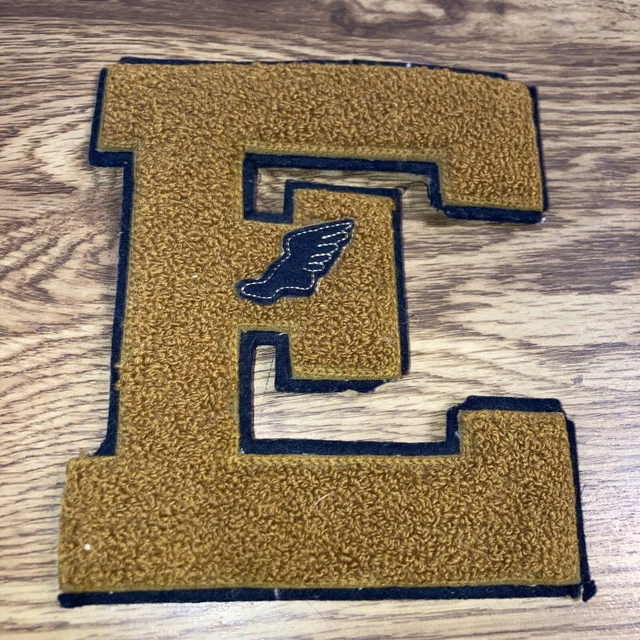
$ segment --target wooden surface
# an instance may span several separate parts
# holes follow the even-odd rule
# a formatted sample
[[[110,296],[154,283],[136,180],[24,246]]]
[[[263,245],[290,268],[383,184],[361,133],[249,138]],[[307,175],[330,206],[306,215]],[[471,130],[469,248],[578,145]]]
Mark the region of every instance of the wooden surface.
[[[531,4],[522,0],[321,0],[305,5],[288,0],[178,3],[162,0],[154,2],[19,0],[0,4],[0,226],[0,422],[0,635],[42,638],[479,638],[640,638],[640,424],[637,417],[640,361],[639,299],[640,289],[640,7],[637,2],[569,0]],[[94,451],[104,435],[107,413],[110,337],[114,301],[121,186],[121,170],[89,167],[86,156],[98,71],[123,55],[217,59],[380,58],[497,71],[538,87],[550,201],[546,223],[534,227],[454,222],[425,207],[422,185],[401,180],[410,211],[405,231],[411,325],[412,375],[399,388],[405,399],[376,395],[344,422],[342,438],[369,428],[375,437],[438,438],[443,432],[444,410],[472,393],[558,397],[577,425],[588,553],[599,592],[589,604],[553,599],[432,602],[300,602],[122,606],[64,610],[57,608],[56,552],[58,517],[66,461],[83,450]],[[256,428],[260,433],[283,434],[297,427],[316,437],[322,428],[308,403],[281,398],[269,390],[269,354],[261,358],[256,390],[265,395]],[[263,176],[263,198],[277,198],[278,176]],[[343,416],[346,399],[333,399],[324,406]]]

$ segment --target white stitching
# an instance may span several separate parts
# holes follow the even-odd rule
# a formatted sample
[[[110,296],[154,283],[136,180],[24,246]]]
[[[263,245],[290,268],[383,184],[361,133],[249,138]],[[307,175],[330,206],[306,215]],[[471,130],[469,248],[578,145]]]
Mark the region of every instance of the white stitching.
[[[317,225],[310,229],[301,230],[290,235],[286,240],[283,246],[284,252],[277,260],[287,257],[292,257],[289,246],[292,238],[311,233],[316,233],[324,227],[328,228],[345,227],[352,231],[354,226],[354,222],[350,221],[341,222],[337,221],[332,223],[328,223],[324,225]],[[245,290],[248,285],[257,283],[259,279],[244,284],[240,287],[240,291],[247,297],[256,299],[269,300],[273,299],[279,292],[285,289],[304,291],[313,290],[319,278],[315,275],[316,271],[312,271],[301,266],[301,269],[311,274],[312,278],[312,282],[309,287],[283,286],[275,290],[271,296],[263,296],[249,293]],[[337,236],[341,236],[345,240],[350,238],[350,232],[342,230],[335,233],[324,236],[321,239],[325,240]],[[329,253],[319,255],[328,255],[330,260],[336,251],[340,249],[340,245],[335,242],[330,243],[318,244],[317,247],[334,246],[335,250]],[[274,270],[265,281],[259,284],[265,284],[271,280],[283,263],[281,263]],[[324,266],[328,260],[323,263],[311,263],[307,262],[306,265],[313,264],[320,264]],[[310,257],[315,257],[319,254],[315,254]]]

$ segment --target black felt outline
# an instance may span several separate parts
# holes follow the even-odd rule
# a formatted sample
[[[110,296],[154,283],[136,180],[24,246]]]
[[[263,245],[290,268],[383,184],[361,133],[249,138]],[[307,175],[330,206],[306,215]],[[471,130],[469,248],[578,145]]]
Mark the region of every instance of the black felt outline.
[[[424,176],[427,180],[429,198],[431,206],[441,211],[450,218],[459,219],[532,224],[540,222],[547,205],[543,194],[543,211],[534,211],[484,207],[447,205],[443,203],[440,187],[439,166],[434,162],[374,160],[351,158],[318,157],[314,156],[273,154],[246,153],[243,165],[243,214],[245,219],[263,222],[290,224],[293,220],[293,209],[285,207],[283,213],[261,212],[255,210],[255,199],[259,170],[267,168],[283,168],[377,172],[404,173]]]
[[[591,580],[587,557],[582,510],[575,427],[565,414],[559,401],[555,399],[534,399],[524,398],[469,396],[465,402],[449,409],[447,416],[447,440],[454,440],[459,452],[458,416],[461,411],[494,410],[529,412],[550,412],[563,414],[567,430],[574,480],[577,537],[580,557],[580,583],[568,585],[492,585],[440,587],[395,587],[335,589],[327,588],[232,588],[107,592],[61,593],[58,597],[61,606],[67,608],[97,604],[126,604],[168,602],[206,602],[298,600],[373,600],[396,599],[467,599],[521,597],[581,597],[585,603],[596,594],[596,584]]]
[[[577,453],[574,425],[565,416],[572,462],[576,501],[577,527],[581,566],[581,580],[579,584],[563,586],[535,586],[513,585],[434,587],[335,589],[270,589],[254,588],[72,593],[60,593],[59,598],[60,605],[65,608],[94,604],[260,600],[293,600],[304,599],[345,600],[414,599],[433,598],[437,599],[570,596],[575,598],[581,594],[585,602],[596,593],[595,583],[590,579],[585,543]],[[116,449],[119,396],[116,386],[118,379],[117,364],[120,358],[127,282],[131,220],[134,189],[134,152],[102,152],[97,149],[107,69],[103,69],[100,74],[89,148],[89,163],[96,166],[123,167],[123,191],[117,284],[112,343],[109,412],[106,437],[95,455],[115,455]],[[457,415],[460,410],[482,408],[527,411],[545,411],[561,409],[557,400],[530,400],[514,398],[483,398],[470,396],[465,403],[449,410],[447,417],[447,435],[445,442],[456,443]],[[548,207],[545,177],[539,133],[537,95],[534,88],[530,88],[534,107],[534,120],[537,130],[544,194],[544,209]],[[120,62],[132,64],[198,64],[200,61],[158,60],[138,58],[122,58]],[[328,61],[319,62],[338,64],[374,64],[407,66],[407,63],[388,63],[372,61]],[[435,187],[439,182],[438,174],[431,169],[426,173],[430,180],[430,197],[439,192]],[[472,219],[479,213],[472,209],[466,217]],[[505,75],[488,73],[492,77],[506,79]],[[399,164],[399,171],[406,171],[406,162]],[[466,70],[453,70],[462,73],[479,73]]]
[[[324,64],[347,65],[386,66],[395,66],[408,68],[415,67],[445,70],[463,74],[481,75],[497,79],[507,80],[507,75],[499,72],[493,72],[477,71],[464,68],[454,68],[438,65],[432,65],[421,63],[411,63],[395,61],[382,61],[363,59],[337,60],[315,59],[299,60],[269,61],[261,60],[260,64],[270,65],[287,64]],[[189,65],[214,65],[219,64],[250,65],[256,61],[241,61],[172,59],[150,58],[131,56],[124,56],[119,59],[119,64],[147,64],[180,66]]]
[[[119,405],[119,392],[117,388],[119,377],[118,365],[121,352],[128,272],[131,220],[133,209],[134,179],[134,152],[103,152],[98,150],[98,141],[101,123],[107,68],[101,70],[99,77],[95,110],[91,129],[89,151],[89,163],[94,166],[123,168],[123,185],[121,223],[119,243],[116,293],[114,317],[112,331],[112,346],[110,364],[110,388],[107,427],[105,438],[94,455],[99,456],[113,456],[116,452]]]
[[[380,600],[413,600],[432,599],[439,600],[537,597],[577,597],[576,592],[572,587],[558,586],[525,586],[497,585],[489,587],[441,587],[409,588],[397,587],[350,589],[281,589],[247,588],[148,591],[67,593],[59,594],[59,602],[62,608],[72,608],[90,605],[224,602],[253,601],[288,601],[313,600],[317,601]]]
[[[371,391],[386,381],[382,380],[301,380],[292,377],[288,334],[268,331],[243,331],[240,338],[239,377],[239,396],[238,407],[240,438],[240,451],[245,454],[274,455],[290,455],[309,454],[320,455],[419,456],[460,454],[460,446],[457,431],[457,414],[450,410],[447,415],[445,440],[438,442],[410,443],[367,441],[345,441],[312,439],[270,438],[256,438],[253,429],[253,390],[255,351],[257,346],[268,345],[276,347],[275,370],[275,387],[277,391],[304,393],[332,393],[351,389],[361,392]]]

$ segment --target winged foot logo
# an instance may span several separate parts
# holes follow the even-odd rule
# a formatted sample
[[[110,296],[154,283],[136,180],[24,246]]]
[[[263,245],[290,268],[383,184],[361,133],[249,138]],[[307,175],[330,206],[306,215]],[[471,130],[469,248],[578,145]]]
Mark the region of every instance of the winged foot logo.
[[[351,240],[355,224],[354,220],[347,218],[336,221],[308,226],[291,231],[284,236],[282,244],[282,255],[268,266],[261,277],[257,279],[244,279],[236,284],[236,289],[241,297],[259,304],[269,305],[286,296],[293,297],[309,297],[314,293],[321,278],[327,275]]]

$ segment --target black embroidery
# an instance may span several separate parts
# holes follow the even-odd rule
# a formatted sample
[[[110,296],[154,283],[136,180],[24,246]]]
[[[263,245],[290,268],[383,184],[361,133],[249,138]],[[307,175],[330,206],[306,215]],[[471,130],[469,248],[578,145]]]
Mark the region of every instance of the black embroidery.
[[[265,305],[272,304],[282,297],[309,297],[314,293],[321,278],[327,275],[345,248],[351,240],[355,222],[347,218],[336,221],[313,225],[294,230],[284,236],[282,244],[282,255],[270,264],[259,279],[245,279],[237,283],[236,288],[241,297],[256,303]]]

